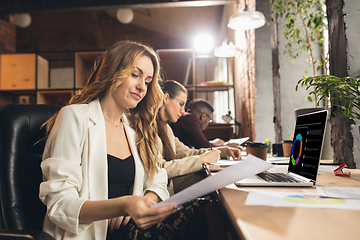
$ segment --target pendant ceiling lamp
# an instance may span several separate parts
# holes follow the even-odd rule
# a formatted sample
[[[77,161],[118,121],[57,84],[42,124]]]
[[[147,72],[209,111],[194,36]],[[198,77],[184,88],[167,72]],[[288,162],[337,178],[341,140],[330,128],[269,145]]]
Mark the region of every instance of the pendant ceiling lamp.
[[[134,13],[132,9],[128,8],[122,8],[117,10],[116,16],[119,22],[121,22],[123,24],[127,24],[131,23],[134,17]]]
[[[215,48],[214,55],[217,57],[234,57],[239,53],[239,49],[231,42],[228,44],[225,42],[223,42],[221,46]]]
[[[266,20],[262,12],[257,11],[253,11],[246,6],[248,5],[245,5],[245,9],[237,13],[233,14],[230,18],[227,26],[232,29],[237,30],[245,30],[256,29],[262,27],[266,22]]]
[[[10,22],[11,22],[17,26],[23,28],[29,27],[31,23],[31,19],[32,21],[30,14],[26,13],[21,13],[23,14],[14,14],[10,15]]]

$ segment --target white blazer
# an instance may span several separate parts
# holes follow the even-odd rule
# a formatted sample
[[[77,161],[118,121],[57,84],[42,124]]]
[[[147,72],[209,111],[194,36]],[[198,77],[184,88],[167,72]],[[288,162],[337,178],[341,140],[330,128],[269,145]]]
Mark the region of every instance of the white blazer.
[[[97,221],[91,224],[79,224],[79,214],[82,204],[88,200],[102,200],[108,198],[108,187],[106,133],[105,124],[99,100],[95,100],[87,104],[76,104],[64,107],[60,111],[46,143],[41,164],[44,180],[41,184],[39,197],[47,207],[47,213],[44,220],[43,230],[58,239],[95,240],[105,240],[107,232],[107,220]],[[135,163],[135,177],[133,191],[133,195],[142,195],[149,190],[155,192],[163,200],[169,197],[167,189],[167,174],[165,169],[160,169],[154,178],[153,182],[149,182],[145,179],[144,172],[135,143],[135,132],[130,127],[125,117],[123,117],[125,129]]]

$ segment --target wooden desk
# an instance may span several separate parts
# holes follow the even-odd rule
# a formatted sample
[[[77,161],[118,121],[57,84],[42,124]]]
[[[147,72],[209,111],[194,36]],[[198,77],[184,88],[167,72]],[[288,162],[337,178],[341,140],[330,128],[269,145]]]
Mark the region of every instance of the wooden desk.
[[[257,240],[257,239],[276,240],[283,239],[290,240],[332,239],[341,240],[360,239],[360,211],[341,210],[331,209],[297,208],[281,207],[255,206],[245,206],[245,202],[248,192],[255,189],[260,190],[301,191],[303,192],[316,191],[315,188],[276,188],[272,187],[244,188],[238,188],[233,184],[220,190],[219,193],[220,198],[239,235],[233,238]],[[351,169],[351,177],[347,178],[341,177],[337,177],[331,172],[319,172],[317,186],[336,187],[360,187],[360,169]]]

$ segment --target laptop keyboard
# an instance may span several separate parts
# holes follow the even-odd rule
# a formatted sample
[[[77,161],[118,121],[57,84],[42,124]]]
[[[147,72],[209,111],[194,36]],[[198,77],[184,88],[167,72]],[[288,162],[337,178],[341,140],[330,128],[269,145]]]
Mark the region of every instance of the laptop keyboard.
[[[263,179],[268,182],[304,182],[299,179],[296,179],[292,177],[285,173],[275,173],[263,172],[258,174],[257,175],[257,176]]]

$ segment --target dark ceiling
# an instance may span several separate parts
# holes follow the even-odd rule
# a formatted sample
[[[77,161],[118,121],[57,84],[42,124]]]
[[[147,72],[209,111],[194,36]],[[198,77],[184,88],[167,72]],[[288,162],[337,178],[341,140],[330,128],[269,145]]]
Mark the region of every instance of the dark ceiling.
[[[30,26],[26,28],[17,27],[16,43],[17,52],[37,52],[50,60],[52,64],[60,63],[57,59],[67,59],[71,62],[74,51],[89,51],[102,50],[119,40],[126,39],[143,42],[150,45],[156,49],[163,48],[189,48],[191,39],[196,32],[206,31],[212,33],[219,45],[224,39],[222,31],[224,8],[225,4],[233,4],[234,0],[210,1],[196,0],[192,1],[172,0],[97,0],[0,0],[0,17],[7,18],[10,14],[23,13],[30,13],[32,21]],[[116,11],[120,8],[131,8],[134,12],[134,20],[129,24],[122,24],[116,18]]]
[[[222,5],[236,1],[234,0],[195,0],[191,1],[179,0],[155,0],[151,1],[147,0],[88,0],[63,0],[59,1],[55,0],[2,0],[0,6],[0,14],[23,13],[32,13],[54,11],[63,11],[86,10],[95,10],[117,8],[144,8],[167,7],[198,7]]]

